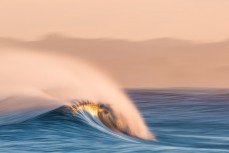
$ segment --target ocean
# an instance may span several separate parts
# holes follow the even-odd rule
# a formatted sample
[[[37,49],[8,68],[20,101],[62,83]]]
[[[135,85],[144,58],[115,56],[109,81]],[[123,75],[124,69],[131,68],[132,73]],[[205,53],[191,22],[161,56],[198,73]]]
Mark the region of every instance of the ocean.
[[[117,152],[126,153],[130,152],[143,153],[147,152],[162,153],[229,153],[229,90],[203,89],[146,89],[133,89],[125,91],[136,105],[143,117],[151,132],[155,134],[156,140],[144,140],[136,137],[132,137],[120,132],[113,130],[88,113],[84,112],[74,114],[64,106],[44,113],[24,121],[4,125],[0,125],[0,152],[7,153],[16,152],[14,153],[27,152],[67,152],[96,153]]]

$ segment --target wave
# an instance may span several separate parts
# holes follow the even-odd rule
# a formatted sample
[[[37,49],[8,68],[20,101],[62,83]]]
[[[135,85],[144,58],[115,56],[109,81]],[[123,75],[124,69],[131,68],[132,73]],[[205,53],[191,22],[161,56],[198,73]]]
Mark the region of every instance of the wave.
[[[77,59],[73,59],[70,57],[45,53],[41,53],[29,50],[22,50],[6,49],[0,52],[0,125],[3,125],[19,123],[64,106],[68,108],[73,112],[84,117],[84,119],[88,119],[88,114],[94,119],[100,123],[98,127],[105,127],[116,133],[123,134],[138,138],[150,140],[155,139],[153,134],[149,130],[139,112],[135,106],[127,96],[121,92],[118,86],[96,69],[89,64]],[[92,120],[85,120],[88,122]]]

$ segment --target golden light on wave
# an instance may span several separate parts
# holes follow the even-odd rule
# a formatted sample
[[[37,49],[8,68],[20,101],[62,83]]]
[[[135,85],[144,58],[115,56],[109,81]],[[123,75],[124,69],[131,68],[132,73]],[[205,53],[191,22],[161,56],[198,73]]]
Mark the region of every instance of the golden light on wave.
[[[90,115],[98,117],[98,113],[102,111],[104,111],[104,110],[100,105],[90,102],[85,102],[83,103],[79,103],[75,105],[74,104],[71,108],[73,111],[77,113],[79,111],[86,111],[86,112],[90,113]]]

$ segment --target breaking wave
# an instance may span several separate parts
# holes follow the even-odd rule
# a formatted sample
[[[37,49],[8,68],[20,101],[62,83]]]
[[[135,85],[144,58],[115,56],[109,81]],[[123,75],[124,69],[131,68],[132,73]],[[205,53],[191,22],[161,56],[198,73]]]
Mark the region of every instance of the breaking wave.
[[[121,92],[117,85],[108,78],[103,75],[97,70],[88,64],[78,59],[74,59],[61,55],[57,55],[45,53],[39,53],[35,51],[27,51],[9,49],[0,52],[0,125],[3,125],[19,123],[46,113],[59,108],[64,107],[75,116],[80,117],[90,125],[102,131],[120,136],[125,135],[143,139],[151,140],[155,139],[153,135],[149,130],[140,114],[135,106],[127,96]]]

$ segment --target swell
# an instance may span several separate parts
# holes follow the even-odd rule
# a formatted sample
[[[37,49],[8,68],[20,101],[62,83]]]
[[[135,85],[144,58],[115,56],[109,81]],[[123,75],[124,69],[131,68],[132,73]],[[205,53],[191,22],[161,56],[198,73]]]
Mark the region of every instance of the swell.
[[[58,108],[51,110],[48,111],[41,114],[34,115],[27,120],[22,120],[24,121],[11,123],[10,124],[12,126],[31,123],[34,124],[33,122],[39,122],[39,124],[41,124],[54,123],[60,126],[63,126],[63,124],[69,124],[70,126],[69,122],[73,123],[73,126],[71,125],[72,129],[74,125],[76,126],[80,126],[84,128],[89,128],[95,132],[99,132],[97,130],[112,136],[118,137],[118,138],[133,142],[137,142],[137,140],[136,139],[132,139],[130,133],[124,129],[122,129],[117,125],[116,120],[112,114],[113,113],[109,106],[106,106],[102,104],[97,104],[87,101],[80,101],[82,102],[77,101],[79,102],[73,104],[70,106],[62,106]],[[87,135],[86,130],[82,131],[83,133],[84,131],[86,136]],[[27,115],[31,116],[31,114],[27,113]],[[38,127],[41,128],[45,128],[42,126]],[[85,127],[85,126],[89,126],[90,127]],[[80,132],[81,131],[76,131],[76,132]]]
[[[73,121],[74,122],[79,121],[84,123],[88,125],[93,128],[97,129],[105,133],[130,141],[135,141],[132,139],[125,136],[140,138],[136,136],[131,134],[128,127],[123,128],[123,127],[119,125],[119,121],[120,119],[115,117],[113,110],[107,105],[94,103],[89,101],[85,101],[73,100],[71,105],[60,106],[60,107],[43,110],[35,111],[37,110],[29,110],[29,111],[17,114],[17,112],[6,114],[0,116],[0,125],[19,124],[24,122],[28,122],[32,120],[43,119],[47,120],[52,119],[51,120],[55,119],[55,117],[61,118],[65,117],[65,120]],[[14,98],[12,97],[8,97],[10,98],[4,99],[4,101],[11,100]]]

